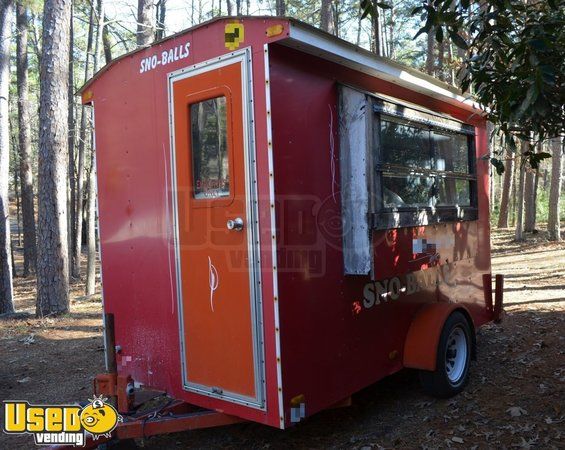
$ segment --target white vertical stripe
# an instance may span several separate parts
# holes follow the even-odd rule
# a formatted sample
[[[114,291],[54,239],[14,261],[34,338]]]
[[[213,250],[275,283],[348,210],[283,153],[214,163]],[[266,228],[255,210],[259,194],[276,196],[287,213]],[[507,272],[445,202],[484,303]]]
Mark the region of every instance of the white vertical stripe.
[[[266,110],[267,114],[266,121],[267,129],[268,151],[269,185],[269,194],[271,226],[271,238],[273,273],[273,291],[275,331],[275,342],[277,369],[277,385],[279,409],[279,427],[284,430],[284,411],[282,387],[281,353],[280,338],[279,300],[278,286],[277,263],[276,228],[275,213],[275,199],[274,176],[273,154],[271,112],[270,83],[269,61],[268,44],[264,44],[264,51],[265,87]]]

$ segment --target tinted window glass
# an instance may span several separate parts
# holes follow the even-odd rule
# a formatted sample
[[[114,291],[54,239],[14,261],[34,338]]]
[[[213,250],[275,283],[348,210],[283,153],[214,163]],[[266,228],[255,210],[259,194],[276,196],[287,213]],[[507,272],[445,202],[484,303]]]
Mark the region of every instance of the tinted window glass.
[[[431,168],[430,141],[430,132],[426,129],[420,128],[389,120],[381,119],[381,136],[382,162],[384,163],[400,165],[415,168]]]
[[[438,178],[437,185],[438,206],[451,206],[455,205],[460,206],[470,206],[470,181],[465,179],[451,178]]]
[[[456,172],[467,174],[469,173],[468,154],[468,140],[467,136],[458,134],[443,134],[432,131],[432,137],[435,147],[435,161],[436,165],[435,169],[443,171]]]
[[[400,176],[391,176],[385,175],[382,180],[383,184],[384,207],[420,206],[431,206],[433,202],[433,178],[427,177],[410,175]]]
[[[227,138],[226,97],[219,97],[190,105],[191,134],[193,167],[194,197],[198,199],[210,199],[230,196],[229,161],[227,147]]]

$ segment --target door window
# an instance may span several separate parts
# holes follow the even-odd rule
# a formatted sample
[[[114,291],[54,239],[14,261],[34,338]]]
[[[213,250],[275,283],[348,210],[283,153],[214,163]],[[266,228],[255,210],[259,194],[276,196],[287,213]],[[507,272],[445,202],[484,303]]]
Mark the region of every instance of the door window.
[[[193,166],[193,190],[195,199],[212,199],[224,197],[228,197],[230,193],[229,159],[227,145],[227,122],[226,97],[222,96],[195,103],[190,106],[191,135]]]

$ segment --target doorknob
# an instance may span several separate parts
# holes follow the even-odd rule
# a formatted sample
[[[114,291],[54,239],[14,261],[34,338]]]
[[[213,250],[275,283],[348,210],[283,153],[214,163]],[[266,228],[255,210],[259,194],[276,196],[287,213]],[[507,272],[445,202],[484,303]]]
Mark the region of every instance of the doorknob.
[[[227,222],[227,226],[228,230],[231,230],[240,231],[243,229],[244,225],[243,219],[239,217],[236,217],[238,218],[228,220]]]

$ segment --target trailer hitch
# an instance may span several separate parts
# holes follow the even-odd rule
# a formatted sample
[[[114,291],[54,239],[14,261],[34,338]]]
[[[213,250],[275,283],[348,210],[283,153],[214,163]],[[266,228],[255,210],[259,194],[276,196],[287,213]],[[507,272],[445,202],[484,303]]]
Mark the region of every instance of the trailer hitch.
[[[492,279],[492,274],[483,274],[483,285],[486,308],[492,319],[496,323],[500,323],[503,319],[503,298],[504,276],[500,274],[495,275],[495,283],[494,302],[493,304]]]
[[[141,439],[163,434],[215,427],[245,422],[245,419],[211,410],[202,409],[181,401],[173,400],[164,406],[140,415],[125,415],[122,422],[118,424],[116,428],[109,437],[101,436],[97,439],[88,434],[83,449],[91,449],[96,448],[102,444],[132,439]],[[65,445],[54,445],[46,448],[53,450],[62,450],[75,448]]]

